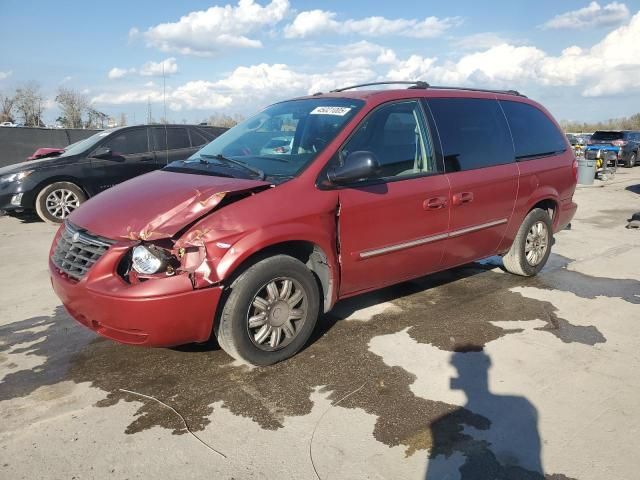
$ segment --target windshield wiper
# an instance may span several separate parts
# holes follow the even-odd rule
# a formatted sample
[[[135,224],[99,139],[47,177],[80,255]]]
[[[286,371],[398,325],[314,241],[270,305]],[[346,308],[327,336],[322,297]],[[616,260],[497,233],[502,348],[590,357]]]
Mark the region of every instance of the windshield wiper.
[[[224,162],[238,166],[258,176],[260,180],[264,180],[266,176],[263,171],[255,167],[250,166],[242,162],[232,159],[225,157],[220,154],[213,155],[205,154],[200,154],[199,157],[202,162],[202,159],[214,159],[219,161]],[[207,163],[206,161],[202,163]]]

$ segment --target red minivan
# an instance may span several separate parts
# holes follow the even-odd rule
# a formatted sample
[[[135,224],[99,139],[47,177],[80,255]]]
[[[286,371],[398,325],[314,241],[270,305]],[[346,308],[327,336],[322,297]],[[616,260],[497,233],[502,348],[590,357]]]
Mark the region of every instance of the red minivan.
[[[236,358],[255,365],[272,364],[294,355],[307,342],[319,316],[341,299],[494,255],[502,255],[506,271],[531,277],[540,271],[549,257],[553,234],[568,225],[575,212],[576,163],[571,149],[556,122],[544,108],[516,92],[433,87],[417,81],[407,89],[364,90],[353,87],[277,103],[226,132],[190,157],[116,186],[92,198],[72,214],[56,234],[51,250],[49,265],[53,288],[73,318],[101,335],[123,343],[151,346],[166,346],[206,341],[214,334],[225,351]],[[282,137],[293,138],[287,152],[269,152],[264,145]]]

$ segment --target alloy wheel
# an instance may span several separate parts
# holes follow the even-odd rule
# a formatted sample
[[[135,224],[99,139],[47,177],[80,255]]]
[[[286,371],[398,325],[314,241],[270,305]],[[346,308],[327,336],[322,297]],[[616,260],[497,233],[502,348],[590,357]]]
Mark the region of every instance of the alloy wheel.
[[[295,338],[301,329],[306,317],[306,312],[308,307],[307,294],[297,281],[288,277],[282,277],[273,280],[264,285],[253,298],[247,314],[247,327],[250,339],[256,347],[266,351],[274,351],[285,347]]]
[[[528,233],[527,234],[525,246],[525,253],[527,261],[531,266],[536,266],[544,259],[549,245],[549,238],[547,225],[543,221],[538,221],[532,225]]]
[[[80,200],[76,194],[72,191],[67,189],[57,189],[50,192],[45,201],[45,205],[47,210],[50,215],[57,219],[62,220],[69,216],[74,210],[80,206]]]

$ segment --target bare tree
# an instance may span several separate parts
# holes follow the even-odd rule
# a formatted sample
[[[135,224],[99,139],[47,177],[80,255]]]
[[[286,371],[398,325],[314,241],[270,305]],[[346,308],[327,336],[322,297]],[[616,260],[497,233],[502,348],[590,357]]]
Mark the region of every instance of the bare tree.
[[[221,127],[225,127],[229,128],[234,126],[245,119],[242,115],[236,113],[231,116],[224,114],[215,114],[210,116],[207,122],[209,125]]]
[[[40,92],[40,85],[36,82],[30,82],[25,85],[16,89],[15,102],[15,108],[26,126],[42,126],[42,113],[44,100],[42,95]]]
[[[11,94],[0,93],[0,122],[14,122],[14,110],[16,97],[15,93]]]
[[[71,128],[82,128],[83,124],[82,117],[85,112],[89,113],[89,101],[86,95],[69,88],[60,87],[55,100],[58,104],[62,112],[62,123],[64,127]],[[95,116],[89,120],[89,122],[96,121],[97,117]]]
[[[93,108],[88,108],[87,113],[87,120],[84,124],[85,128],[96,128],[105,129],[105,123],[108,122],[109,117],[108,115]]]

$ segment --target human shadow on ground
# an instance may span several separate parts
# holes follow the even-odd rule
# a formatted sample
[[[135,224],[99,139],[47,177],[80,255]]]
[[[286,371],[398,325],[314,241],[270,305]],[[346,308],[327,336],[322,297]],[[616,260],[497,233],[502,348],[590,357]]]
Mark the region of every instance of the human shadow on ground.
[[[445,478],[459,478],[463,480],[559,480],[569,478],[558,474],[544,476],[541,456],[541,442],[538,430],[538,416],[536,408],[524,397],[513,395],[496,395],[489,390],[489,370],[491,366],[490,357],[483,351],[459,351],[452,354],[450,363],[457,369],[457,377],[451,380],[451,389],[463,391],[467,398],[465,405],[431,422],[432,445],[425,480],[441,480]],[[475,345],[460,350],[476,350]],[[460,454],[464,460],[460,466]]]

